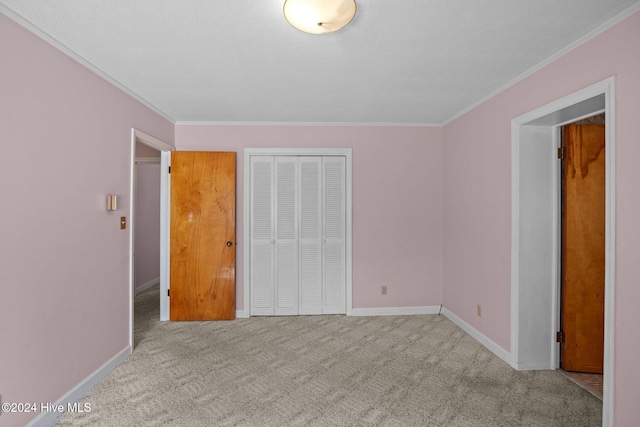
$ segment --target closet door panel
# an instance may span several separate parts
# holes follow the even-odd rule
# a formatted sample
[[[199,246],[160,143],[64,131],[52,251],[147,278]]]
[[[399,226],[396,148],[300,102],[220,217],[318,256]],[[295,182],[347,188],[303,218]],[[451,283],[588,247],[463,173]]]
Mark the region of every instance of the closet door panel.
[[[298,276],[299,267],[298,262],[298,182],[297,178],[298,172],[298,158],[293,156],[275,157],[276,209],[276,237],[275,241],[276,261],[276,281],[275,298],[276,302],[275,315],[289,315],[298,314],[298,289],[299,285]]]
[[[345,303],[345,289],[346,285],[345,266],[345,232],[346,216],[345,183],[346,166],[344,157],[323,157],[323,227],[324,233],[323,246],[324,250],[323,259],[324,270],[323,268],[324,281],[323,292],[324,296],[322,312],[326,314],[344,314],[346,310]]]
[[[342,314],[346,312],[345,300],[346,276],[345,246],[346,240],[346,169],[345,158],[340,156],[252,156],[251,161],[250,229],[251,237],[250,259],[251,315]]]
[[[322,159],[318,157],[300,157],[300,291],[300,314],[322,314],[322,224],[321,171]]]
[[[251,311],[252,315],[273,315],[275,307],[274,300],[275,268],[274,245],[275,241],[274,202],[274,160],[272,156],[251,157],[251,202],[250,221],[251,245],[250,252],[251,256],[250,263]]]

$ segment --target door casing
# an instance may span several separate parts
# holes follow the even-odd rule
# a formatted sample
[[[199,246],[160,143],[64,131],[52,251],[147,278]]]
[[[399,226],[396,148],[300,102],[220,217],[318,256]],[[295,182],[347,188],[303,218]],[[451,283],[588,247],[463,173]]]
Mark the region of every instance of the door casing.
[[[559,365],[559,346],[555,341],[555,333],[559,330],[560,270],[559,250],[560,198],[559,190],[560,168],[555,151],[558,146],[560,126],[601,112],[605,113],[606,164],[605,193],[605,336],[604,361],[603,426],[613,425],[614,353],[615,223],[615,145],[614,76],[602,81],[518,117],[512,120],[512,245],[511,268],[511,365],[517,369],[556,369]]]

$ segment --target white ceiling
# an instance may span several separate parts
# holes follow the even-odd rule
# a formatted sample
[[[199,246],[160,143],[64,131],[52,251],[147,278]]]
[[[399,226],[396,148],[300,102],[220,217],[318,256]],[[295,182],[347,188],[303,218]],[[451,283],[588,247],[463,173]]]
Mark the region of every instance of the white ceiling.
[[[640,0],[357,0],[357,15],[347,27],[333,34],[309,35],[291,27],[282,15],[282,0],[0,0],[0,10],[81,60],[175,122],[191,121],[257,123],[443,124],[537,66],[639,8]]]

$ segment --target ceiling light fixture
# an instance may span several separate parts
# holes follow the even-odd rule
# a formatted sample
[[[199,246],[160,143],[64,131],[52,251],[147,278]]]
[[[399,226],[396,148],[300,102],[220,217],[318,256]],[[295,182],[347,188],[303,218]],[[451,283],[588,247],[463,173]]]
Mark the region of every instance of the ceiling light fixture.
[[[286,0],[283,7],[283,11],[286,19],[292,26],[302,31],[313,34],[320,34],[334,32],[346,26],[354,18],[356,11],[356,5],[355,0]]]

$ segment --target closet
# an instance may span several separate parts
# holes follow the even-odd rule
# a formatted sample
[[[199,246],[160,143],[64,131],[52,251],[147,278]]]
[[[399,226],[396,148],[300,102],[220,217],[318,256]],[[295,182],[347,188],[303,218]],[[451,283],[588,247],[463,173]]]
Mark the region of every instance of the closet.
[[[260,155],[250,157],[250,187],[249,234],[251,315],[285,315],[344,314],[346,309],[346,156],[306,156],[286,155],[280,156]]]

